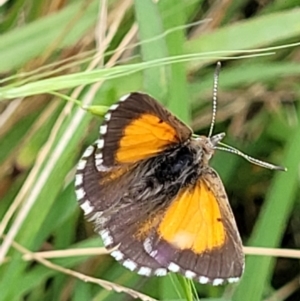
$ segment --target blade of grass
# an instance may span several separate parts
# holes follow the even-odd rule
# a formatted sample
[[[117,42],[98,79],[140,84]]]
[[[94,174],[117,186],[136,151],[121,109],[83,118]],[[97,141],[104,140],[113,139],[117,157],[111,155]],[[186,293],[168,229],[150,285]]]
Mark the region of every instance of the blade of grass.
[[[147,40],[163,34],[163,28],[160,13],[156,4],[150,0],[135,0],[134,3],[136,18],[139,28],[139,36],[141,41]],[[167,70],[165,66],[160,66],[153,68],[148,68],[144,70],[144,87],[146,91],[161,101],[165,101],[167,93],[166,88],[167,76]],[[145,62],[161,58],[164,58],[168,56],[166,44],[164,38],[153,40],[151,42],[143,43],[141,46],[142,57]]]
[[[168,108],[178,117],[189,124],[191,119],[190,112],[190,104],[186,78],[185,63],[177,63],[170,65],[170,75],[168,79],[168,101],[167,99]],[[174,6],[174,1],[170,0],[159,2],[160,6],[160,11],[165,11],[164,24],[165,30],[183,25],[186,18],[185,13],[185,3],[181,2],[177,2]],[[168,51],[171,56],[175,55],[179,55],[183,53],[183,46],[185,42],[184,29],[173,31],[173,32],[166,36],[166,40]]]
[[[186,54],[191,53],[201,53],[210,51],[247,49],[251,49],[260,47],[286,39],[291,38],[299,38],[300,30],[300,9],[292,9],[290,10],[254,18],[250,20],[238,22],[215,31],[204,34],[198,39],[187,41],[184,46]],[[189,69],[198,69],[201,63],[193,62],[189,64]]]
[[[78,14],[83,14],[74,25],[58,46],[63,47],[69,46],[73,44],[96,22],[97,16],[97,9],[98,1],[91,1],[90,5],[86,6],[81,2],[75,3],[68,6],[66,8],[59,12],[40,19],[25,26],[6,33],[1,36],[0,51],[0,72],[17,68],[21,66],[28,61],[44,52],[49,45],[49,41],[53,41],[60,36],[63,28]]]
[[[71,74],[42,80],[19,86],[11,86],[11,85],[0,88],[0,101],[4,99],[8,99],[33,95],[44,93],[48,93],[57,90],[75,87],[79,85],[86,85],[97,82],[117,78],[124,76],[128,76],[139,71],[149,69],[147,68],[160,67],[166,65],[194,60],[206,60],[213,58],[208,52],[207,54],[197,54],[183,55],[164,58],[151,61],[109,68]],[[236,57],[228,58],[231,59],[237,59],[254,57],[270,55],[272,53],[260,53],[247,55],[247,54]],[[220,54],[213,57],[216,60],[226,59],[233,52],[224,52],[223,55]]]
[[[25,2],[25,0],[18,0],[13,3],[15,4],[11,6],[6,15],[1,21],[0,26],[0,32],[3,33],[8,30],[10,30],[8,29],[17,22],[17,19],[20,14],[20,12],[22,9]]]
[[[276,173],[272,184],[267,196],[251,237],[247,245],[261,247],[275,247],[279,246],[294,204],[298,186],[300,145],[298,137],[300,136],[300,124],[288,138],[285,154],[284,164],[289,170],[285,173]],[[262,300],[265,287],[269,283],[275,260],[269,257],[247,256],[246,263],[245,273],[233,297],[233,300],[245,300],[243,301]]]

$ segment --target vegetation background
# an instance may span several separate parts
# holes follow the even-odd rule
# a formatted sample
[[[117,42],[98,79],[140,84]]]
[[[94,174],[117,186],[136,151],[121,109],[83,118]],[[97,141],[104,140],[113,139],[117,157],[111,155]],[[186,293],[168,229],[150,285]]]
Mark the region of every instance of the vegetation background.
[[[207,134],[210,122],[213,74],[217,59],[223,64],[220,76],[216,132],[227,131],[227,136],[224,141],[259,159],[286,166],[289,172],[275,172],[252,165],[237,156],[220,152],[215,155],[212,164],[222,177],[245,245],[284,249],[300,249],[300,226],[299,179],[300,147],[299,101],[300,93],[300,46],[300,32],[300,14],[299,1],[241,0],[208,1],[196,0],[162,1],[140,0],[48,0],[0,0],[0,45],[0,182],[0,301],[69,300],[130,300],[135,296],[144,300],[179,300],[192,299],[191,289],[184,280],[171,277],[145,279],[125,269],[108,255],[91,256],[86,252],[77,257],[78,248],[102,247],[101,241],[83,217],[74,195],[74,170],[83,150],[97,138],[101,119],[77,105],[51,92],[58,91],[88,105],[108,106],[130,91],[146,91],[162,101],[170,110],[192,126],[196,133]],[[299,300],[299,256],[291,250],[282,258],[267,256],[247,256],[244,278],[235,286],[216,287],[194,284],[200,300]],[[45,258],[37,252],[68,249],[70,254],[63,258],[63,252],[54,253],[60,258]],[[101,115],[106,107],[92,108],[95,115]],[[287,46],[267,51],[266,47]],[[294,254],[296,259],[286,258]]]

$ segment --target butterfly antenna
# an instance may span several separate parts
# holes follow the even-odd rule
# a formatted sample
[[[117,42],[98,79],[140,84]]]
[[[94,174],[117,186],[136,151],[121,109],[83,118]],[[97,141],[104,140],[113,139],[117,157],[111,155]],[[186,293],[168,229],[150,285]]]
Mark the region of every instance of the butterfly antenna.
[[[211,137],[213,132],[214,127],[216,118],[217,104],[217,99],[218,85],[219,77],[221,66],[221,62],[217,62],[217,65],[214,74],[213,94],[212,113],[212,118],[209,132],[208,137]]]
[[[269,169],[274,170],[287,171],[287,169],[285,167],[274,165],[270,163],[265,162],[254,158],[248,155],[243,153],[237,149],[234,148],[221,142],[220,142],[217,144],[222,146],[216,146],[215,149],[221,150],[232,153],[236,154],[242,157],[253,164]]]

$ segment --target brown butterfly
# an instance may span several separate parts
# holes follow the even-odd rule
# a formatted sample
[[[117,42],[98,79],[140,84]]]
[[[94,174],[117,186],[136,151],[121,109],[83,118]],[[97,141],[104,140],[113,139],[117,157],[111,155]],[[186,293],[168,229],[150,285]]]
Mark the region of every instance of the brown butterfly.
[[[252,158],[220,142],[226,134],[211,135],[216,111],[216,75],[215,84],[213,119],[209,136],[194,136],[192,130],[173,115],[149,95],[137,92],[126,95],[109,109],[100,128],[100,138],[92,145],[87,148],[78,164],[75,182],[77,199],[87,219],[93,222],[106,247],[112,250],[111,255],[128,269],[144,276],[164,276],[169,271],[182,274],[201,283],[209,283],[216,285],[238,281],[244,271],[244,255],[242,249],[242,244],[223,184],[216,171],[209,166],[209,162],[216,148],[239,154],[251,162],[272,169],[283,169]]]

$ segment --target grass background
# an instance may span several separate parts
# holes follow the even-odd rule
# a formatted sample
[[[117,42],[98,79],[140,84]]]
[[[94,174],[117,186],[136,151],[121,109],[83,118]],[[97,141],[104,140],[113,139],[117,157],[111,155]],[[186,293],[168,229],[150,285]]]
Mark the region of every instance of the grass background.
[[[101,240],[93,232],[91,225],[84,220],[75,199],[73,184],[75,166],[85,148],[97,138],[100,118],[50,92],[58,91],[81,101],[86,105],[108,106],[128,92],[140,90],[152,94],[192,127],[196,133],[207,134],[211,116],[211,103],[213,72],[217,59],[222,61],[219,89],[219,105],[215,132],[227,131],[226,142],[257,158],[286,166],[289,172],[284,173],[267,170],[252,165],[240,158],[219,151],[211,162],[223,179],[245,245],[253,246],[300,249],[299,171],[300,153],[299,97],[300,49],[298,45],[267,51],[255,51],[263,56],[249,57],[249,50],[288,45],[299,42],[300,30],[300,9],[297,1],[242,1],[238,0],[226,1],[167,0],[155,2],[149,0],[71,1],[5,0],[1,6],[0,71],[0,217],[1,246],[0,251],[0,300],[130,300],[137,290],[145,294],[137,297],[147,300],[146,295],[161,300],[192,299],[191,287],[183,280],[172,277],[144,279],[125,269],[107,255],[97,256],[84,255],[49,259],[56,265],[113,282],[103,288],[85,278],[86,282],[77,279],[78,274],[66,275],[31,252],[68,249],[75,254],[78,247],[102,247]],[[196,284],[195,289],[200,299],[219,300],[299,300],[299,260],[266,256],[247,256],[245,275],[237,286],[215,287]],[[36,261],[29,261],[24,258],[24,252],[35,257]],[[101,115],[106,108],[101,106],[95,115]],[[108,287],[118,291],[125,290],[125,294],[109,291]],[[118,287],[115,283],[135,290]]]

